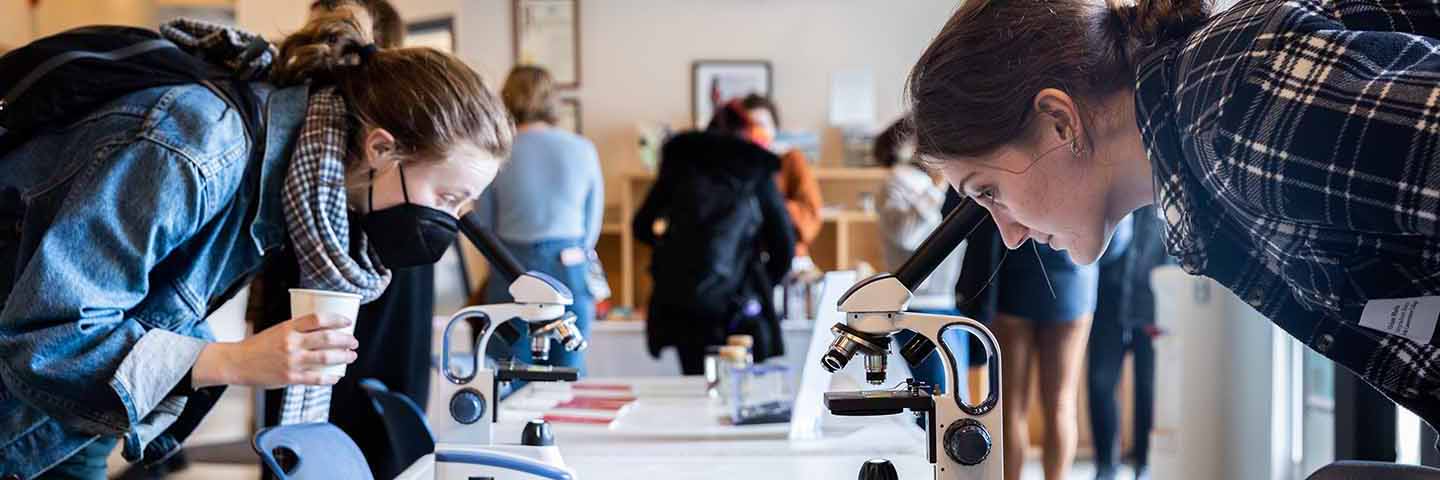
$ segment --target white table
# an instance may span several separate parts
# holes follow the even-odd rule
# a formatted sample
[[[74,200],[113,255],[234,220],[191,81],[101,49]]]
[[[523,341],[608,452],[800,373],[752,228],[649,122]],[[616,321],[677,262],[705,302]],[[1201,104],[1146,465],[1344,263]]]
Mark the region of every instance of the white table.
[[[721,411],[705,397],[702,377],[633,377],[587,380],[594,383],[629,384],[635,389],[636,403],[610,427],[558,423],[551,425],[565,462],[583,480],[656,480],[669,478],[731,480],[794,480],[804,478],[853,478],[866,460],[883,457],[894,463],[902,479],[928,479],[932,470],[925,457],[924,432],[915,426],[910,415],[882,417],[827,417],[822,440],[794,442],[787,439],[788,425],[751,426],[726,426],[717,418]],[[549,396],[557,396],[555,386],[546,385],[535,391],[522,390],[502,403],[496,436],[503,441],[518,440],[524,421],[541,411]]]

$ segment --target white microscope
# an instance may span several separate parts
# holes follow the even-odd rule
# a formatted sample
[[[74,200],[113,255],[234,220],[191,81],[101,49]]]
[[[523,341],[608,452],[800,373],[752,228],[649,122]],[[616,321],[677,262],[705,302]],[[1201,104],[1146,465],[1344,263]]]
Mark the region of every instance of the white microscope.
[[[928,460],[934,467],[934,479],[998,480],[1003,478],[1002,448],[1003,442],[1002,409],[1000,403],[1000,353],[994,336],[985,326],[969,318],[905,312],[914,290],[970,234],[990,217],[987,211],[968,198],[942,222],[894,274],[881,273],[859,282],[842,296],[838,306],[846,320],[831,327],[837,337],[821,361],[829,372],[840,371],[856,353],[864,353],[867,383],[878,386],[884,383],[890,336],[901,329],[917,334],[901,348],[902,357],[913,365],[925,359],[939,345],[948,391],[937,391],[928,385],[907,378],[906,389],[825,393],[825,405],[833,414],[852,416],[893,415],[907,409],[924,418],[928,435]],[[966,403],[957,382],[964,373],[948,346],[941,340],[946,332],[957,327],[978,337],[986,350],[989,368],[988,396],[978,404]],[[894,468],[886,462],[873,461],[861,467],[861,480],[895,478]]]
[[[522,333],[516,321],[528,325],[531,352],[536,361],[548,358],[551,340],[558,342],[568,351],[583,350],[587,344],[567,307],[574,301],[568,288],[550,276],[523,268],[490,232],[481,226],[471,213],[461,219],[462,230],[487,258],[498,274],[511,279],[509,290],[514,303],[470,306],[451,316],[444,333],[440,369],[442,398],[448,399],[448,411],[434,427],[436,438],[434,473],[436,479],[490,479],[495,480],[574,479],[575,473],[565,466],[547,423],[536,419],[527,424],[518,443],[498,442],[494,438],[501,384],[517,380],[531,382],[574,381],[579,376],[576,368],[529,365],[511,360],[501,361],[493,369],[485,364],[485,353],[491,339],[498,336],[513,341]],[[460,320],[477,326],[480,334],[469,352],[473,365],[465,375],[457,368],[452,370],[450,350],[451,335]]]

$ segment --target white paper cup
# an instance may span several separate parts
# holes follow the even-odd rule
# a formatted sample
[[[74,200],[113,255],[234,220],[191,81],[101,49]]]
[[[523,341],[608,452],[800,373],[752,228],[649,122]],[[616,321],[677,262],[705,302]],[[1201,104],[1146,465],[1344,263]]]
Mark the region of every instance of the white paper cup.
[[[357,294],[321,290],[303,289],[289,289],[291,310],[291,317],[296,318],[315,313],[327,313],[334,314],[348,318],[352,320],[349,326],[339,329],[349,334],[354,335],[356,320],[362,297]],[[326,374],[344,377],[348,364],[327,367],[322,370]]]

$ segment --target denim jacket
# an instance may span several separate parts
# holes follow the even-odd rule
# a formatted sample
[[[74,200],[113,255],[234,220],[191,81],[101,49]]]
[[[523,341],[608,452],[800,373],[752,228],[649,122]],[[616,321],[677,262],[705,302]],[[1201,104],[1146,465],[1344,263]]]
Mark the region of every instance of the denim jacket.
[[[112,102],[63,129],[34,138],[0,160],[0,367],[0,474],[32,478],[102,436],[120,437],[127,461],[163,458],[175,449],[191,429],[178,426],[177,418],[201,418],[210,404],[193,400],[177,388],[206,344],[213,339],[204,319],[216,302],[261,265],[262,257],[286,239],[279,194],[294,137],[304,116],[307,94],[304,87],[281,90],[255,83],[265,118],[265,150],[261,164],[252,169],[251,143],[239,113],[203,85],[160,87],[136,92]]]

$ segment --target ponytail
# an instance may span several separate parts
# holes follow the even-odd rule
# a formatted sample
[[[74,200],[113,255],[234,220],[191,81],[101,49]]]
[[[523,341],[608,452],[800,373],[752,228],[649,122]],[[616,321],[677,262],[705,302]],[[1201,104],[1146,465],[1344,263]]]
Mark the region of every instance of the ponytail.
[[[271,81],[277,85],[288,86],[314,81],[329,83],[361,63],[360,53],[363,48],[374,43],[372,35],[351,12],[344,10],[335,10],[315,17],[300,30],[286,37],[281,44],[278,59],[271,72]]]

